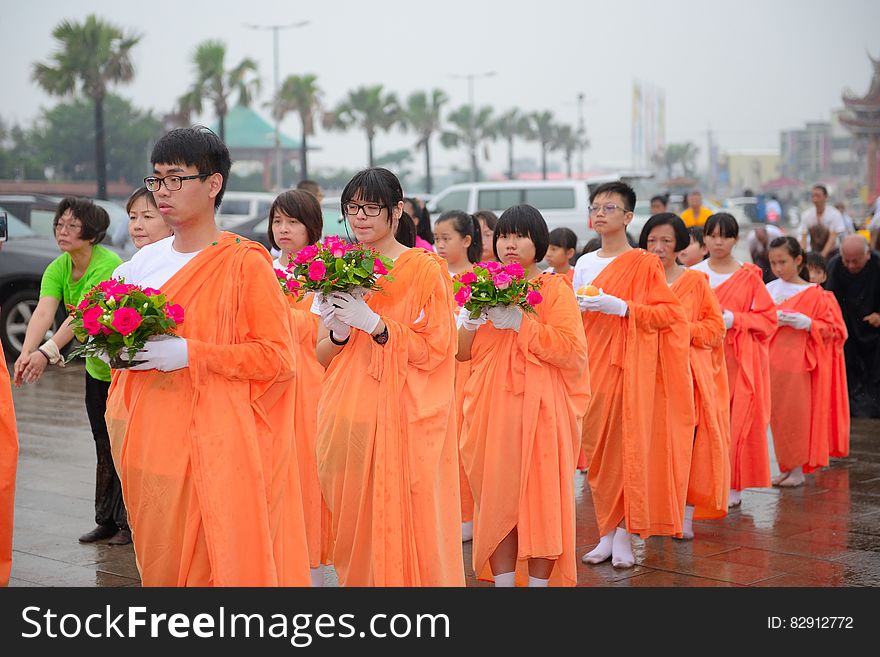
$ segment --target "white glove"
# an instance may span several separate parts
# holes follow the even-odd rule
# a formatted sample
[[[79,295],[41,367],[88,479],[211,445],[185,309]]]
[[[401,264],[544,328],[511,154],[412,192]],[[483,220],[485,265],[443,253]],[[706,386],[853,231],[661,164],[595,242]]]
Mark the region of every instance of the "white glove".
[[[609,294],[605,294],[600,287],[600,294],[595,296],[578,297],[579,306],[583,311],[597,312],[624,317],[626,316],[628,308],[626,302],[621,299]],[[580,302],[583,298],[583,303]]]
[[[325,327],[330,330],[337,341],[342,341],[348,338],[351,332],[351,327],[340,320],[336,315],[337,308],[332,304],[330,300],[323,297],[318,307],[320,316]]]
[[[128,369],[137,371],[154,369],[165,372],[177,370],[188,366],[188,349],[186,339],[177,336],[167,335],[162,335],[149,338],[143,349],[137,352],[131,360],[142,362]]]
[[[470,319],[470,311],[462,308],[458,317],[459,328],[463,328],[467,331],[475,332],[479,327],[487,322],[486,310],[484,309],[476,319]]]
[[[798,312],[777,312],[779,323],[794,328],[794,329],[808,331],[811,327],[811,319],[807,316]]]
[[[523,311],[519,306],[511,305],[505,306],[493,306],[488,308],[486,312],[486,319],[492,322],[497,329],[511,329],[519,333],[523,316]]]
[[[724,310],[722,314],[724,325],[726,329],[731,329],[733,325],[734,317],[732,312],[728,310]]]
[[[579,308],[582,313],[588,310],[587,300],[591,297],[581,295],[577,295],[576,297]]]
[[[335,317],[349,326],[363,331],[370,334],[375,330],[381,320],[380,316],[371,309],[363,299],[344,292],[334,292],[330,297],[331,302],[336,307]]]

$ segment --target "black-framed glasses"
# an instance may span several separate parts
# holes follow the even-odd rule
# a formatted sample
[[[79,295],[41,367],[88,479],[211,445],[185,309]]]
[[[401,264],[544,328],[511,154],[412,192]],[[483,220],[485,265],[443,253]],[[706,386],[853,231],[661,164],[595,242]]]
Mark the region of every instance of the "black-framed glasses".
[[[607,215],[612,213],[619,209],[625,212],[630,212],[624,207],[616,204],[610,203],[599,205],[592,205],[588,207],[589,213],[595,215],[601,210]]]
[[[347,215],[352,216],[356,216],[360,210],[363,210],[365,216],[370,217],[375,217],[380,215],[382,209],[386,207],[385,205],[375,204],[376,203],[360,204],[353,202],[348,202],[343,206]]]
[[[153,192],[158,192],[164,181],[165,186],[168,191],[177,191],[181,189],[183,181],[194,179],[204,179],[214,174],[212,172],[207,174],[200,174],[185,176],[170,175],[161,178],[154,176],[144,178],[144,183],[148,191]]]

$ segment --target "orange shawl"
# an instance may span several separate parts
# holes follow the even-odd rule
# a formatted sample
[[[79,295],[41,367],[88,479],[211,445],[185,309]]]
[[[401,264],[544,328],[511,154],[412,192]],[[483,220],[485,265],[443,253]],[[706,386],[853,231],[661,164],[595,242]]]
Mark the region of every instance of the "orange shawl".
[[[289,312],[272,269],[270,256],[258,245],[225,232],[217,243],[204,249],[166,283],[163,292],[185,309],[185,319],[178,332],[188,343],[189,367],[166,373],[158,371],[115,371],[108,398],[106,419],[127,509],[144,586],[243,586],[308,585],[310,581],[293,428],[294,356]]]
[[[456,423],[456,435],[461,437],[462,431],[463,415],[462,411],[465,388],[471,373],[471,361],[463,362],[456,361],[455,368],[455,401]],[[471,522],[474,518],[474,499],[463,466],[460,462],[459,471],[459,482],[461,509],[462,523]]]
[[[589,400],[589,376],[586,340],[578,328],[579,310],[570,284],[562,276],[544,275],[539,278],[543,301],[535,306],[538,316],[525,314],[519,332],[497,329],[489,323],[478,328],[472,344],[472,374],[468,381],[463,404],[464,420],[461,442],[462,461],[475,498],[473,558],[474,571],[480,579],[493,580],[488,560],[499,544],[516,526],[518,538],[518,580],[526,579],[529,557],[557,560],[551,575],[552,585],[571,586],[576,585],[574,483],[573,479],[582,418]]]
[[[833,292],[825,291],[832,325],[832,337],[825,342],[825,349],[822,354],[823,364],[831,371],[830,390],[831,395],[829,451],[831,457],[845,457],[849,455],[850,421],[849,397],[843,346],[849,336],[839,304]]]
[[[693,380],[696,427],[688,486],[687,503],[695,507],[694,518],[719,518],[726,516],[730,481],[729,441],[730,437],[729,400],[728,381],[723,346],[725,330],[720,306],[709,285],[707,275],[693,270],[687,270],[672,284],[671,289],[683,305],[690,329],[690,367]]]
[[[827,363],[822,363],[822,355],[827,352],[826,341],[832,337],[832,319],[828,302],[821,287],[813,285],[782,302],[776,308],[799,312],[812,319],[810,330],[804,331],[780,324],[770,341],[771,416],[770,421],[775,453],[781,471],[786,472],[803,465],[805,474],[828,464],[829,451],[831,370]]]
[[[777,327],[776,308],[763,282],[761,268],[747,262],[727,280],[713,290],[722,309],[732,311],[734,318],[732,328],[727,331],[724,344],[729,383],[731,430],[730,434],[731,488],[740,491],[746,488],[770,486],[770,473],[767,431],[770,418],[769,341]]]
[[[583,425],[583,445],[588,458],[589,479],[600,535],[606,535],[625,519],[627,531],[645,536],[681,534],[695,426],[692,381],[689,365],[689,333],[683,307],[668,287],[660,260],[642,249],[634,249],[619,256],[598,275],[592,284],[628,302],[629,316],[625,318],[597,312],[583,313],[583,323],[591,358],[592,398]]]
[[[454,359],[456,340],[451,281],[442,258],[421,249],[409,249],[396,260],[392,273],[393,281],[381,278],[382,291],[371,294],[367,303],[381,316],[388,329],[388,342],[380,346],[365,332],[354,330],[348,343],[330,363],[322,385],[318,411],[317,452],[318,476],[331,516],[334,565],[342,586],[464,586],[464,575],[461,550],[458,449],[454,408]]]
[[[11,567],[15,484],[18,452],[18,443],[15,416],[11,392],[10,381],[2,346],[0,344],[0,362],[4,371],[0,379],[0,588],[8,585]]]

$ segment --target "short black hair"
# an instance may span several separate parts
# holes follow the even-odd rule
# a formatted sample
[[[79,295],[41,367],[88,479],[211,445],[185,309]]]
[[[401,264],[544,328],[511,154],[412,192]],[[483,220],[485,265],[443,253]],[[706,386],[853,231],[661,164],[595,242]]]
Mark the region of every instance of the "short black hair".
[[[692,226],[688,229],[689,237],[698,243],[700,247],[705,247],[704,230],[702,226]]]
[[[442,222],[452,222],[454,230],[463,238],[468,236],[471,237],[471,243],[467,248],[467,255],[469,262],[474,263],[479,262],[482,252],[482,235],[479,221],[475,216],[459,210],[450,210],[441,214],[435,223],[435,228]]]
[[[566,227],[560,227],[553,230],[549,233],[549,244],[562,248],[566,251],[570,249],[576,249],[577,243],[577,235],[570,229]]]
[[[79,238],[97,245],[103,240],[110,225],[110,219],[106,210],[89,199],[69,196],[62,199],[57,206],[53,223],[53,229],[56,228],[62,215],[69,210],[73,216],[81,222],[82,227]]]
[[[510,207],[502,213],[494,230],[493,237],[493,251],[496,257],[500,260],[497,250],[497,241],[499,236],[514,234],[530,238],[535,247],[535,262],[539,262],[545,257],[549,244],[549,232],[545,221],[539,210],[529,204],[521,204]]]
[[[424,240],[433,245],[434,241],[433,233],[430,220],[430,214],[427,209],[422,207],[417,198],[405,197],[403,201],[412,205],[415,216],[412,217],[416,230],[416,234]],[[414,222],[418,218],[418,223]]]
[[[274,238],[273,229],[273,218],[276,212],[280,212],[287,216],[297,220],[305,226],[307,233],[308,244],[314,244],[320,240],[323,229],[322,211],[316,197],[309,191],[297,189],[283,192],[274,200],[268,214],[269,221],[268,228],[268,241],[273,248],[280,250]]]
[[[199,173],[207,176],[216,173],[220,174],[222,178],[221,188],[214,200],[215,209],[219,208],[227,186],[232,161],[227,147],[217,134],[205,126],[197,125],[189,128],[180,128],[172,130],[159,139],[153,149],[151,156],[151,164],[173,164],[196,167]]]
[[[601,238],[595,237],[587,241],[581,253],[581,255],[597,251],[602,247]]]
[[[808,269],[818,269],[827,274],[827,261],[819,252],[811,251],[805,255],[805,264]]]
[[[371,167],[363,170],[355,174],[343,190],[340,201],[340,206],[343,216],[347,216],[344,206],[358,196],[366,202],[384,205],[387,211],[389,225],[393,222],[392,211],[404,198],[401,184],[396,175],[387,169],[379,167]],[[416,228],[413,224],[413,233]],[[412,223],[411,217],[408,223]]]
[[[320,191],[320,186],[315,180],[305,179],[298,182],[295,189],[305,191],[311,193],[316,196],[317,196]]]
[[[651,197],[650,202],[652,204],[655,202],[659,202],[663,204],[665,208],[668,203],[668,196],[662,194],[656,195]]]
[[[153,195],[145,186],[141,186],[132,193],[126,203],[125,209],[127,214],[131,214],[131,209],[135,202],[141,198],[146,198],[147,202],[155,208],[158,208],[157,204]]]
[[[651,231],[656,227],[664,225],[668,225],[672,227],[675,235],[675,245],[674,249],[676,252],[684,250],[690,244],[690,237],[683,221],[675,213],[659,213],[651,216],[642,229],[639,240],[638,246],[643,249],[647,249],[647,241]]]
[[[739,228],[737,221],[731,214],[723,212],[719,212],[709,216],[704,226],[704,236],[709,236],[714,233],[717,226],[720,230],[720,236],[730,238],[738,238]]]
[[[616,194],[622,197],[626,212],[632,212],[636,204],[637,197],[633,188],[624,182],[620,181],[615,181],[598,185],[589,197],[591,205],[597,197],[602,194]]]
[[[828,190],[826,186],[818,183],[813,185],[811,189],[816,189],[821,190],[826,197],[828,197]]]
[[[488,229],[494,231],[498,221],[498,216],[493,211],[484,209],[475,212],[473,216],[479,221],[485,222]]]

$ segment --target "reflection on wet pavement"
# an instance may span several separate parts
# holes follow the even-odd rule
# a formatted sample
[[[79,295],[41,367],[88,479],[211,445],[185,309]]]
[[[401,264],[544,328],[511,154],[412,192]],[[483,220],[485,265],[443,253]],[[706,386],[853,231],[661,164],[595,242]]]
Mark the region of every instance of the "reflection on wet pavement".
[[[750,489],[744,493],[742,505],[723,520],[695,522],[696,540],[687,542],[664,538],[634,539],[635,569],[617,570],[607,563],[592,567],[578,563],[579,586],[665,586],[688,587],[719,586],[880,586],[880,420],[853,420],[852,457],[833,460],[832,465],[808,478],[806,486],[794,489]],[[49,370],[38,384],[13,391],[21,447],[17,483],[14,547],[11,586],[137,586],[139,579],[131,546],[81,545],[76,538],[93,527],[94,447],[84,407],[84,375],[81,365]],[[598,540],[590,494],[584,474],[577,474],[577,556],[591,549]],[[474,580],[469,542],[463,546],[468,587],[490,585]],[[336,584],[332,571],[327,574],[327,585]]]

